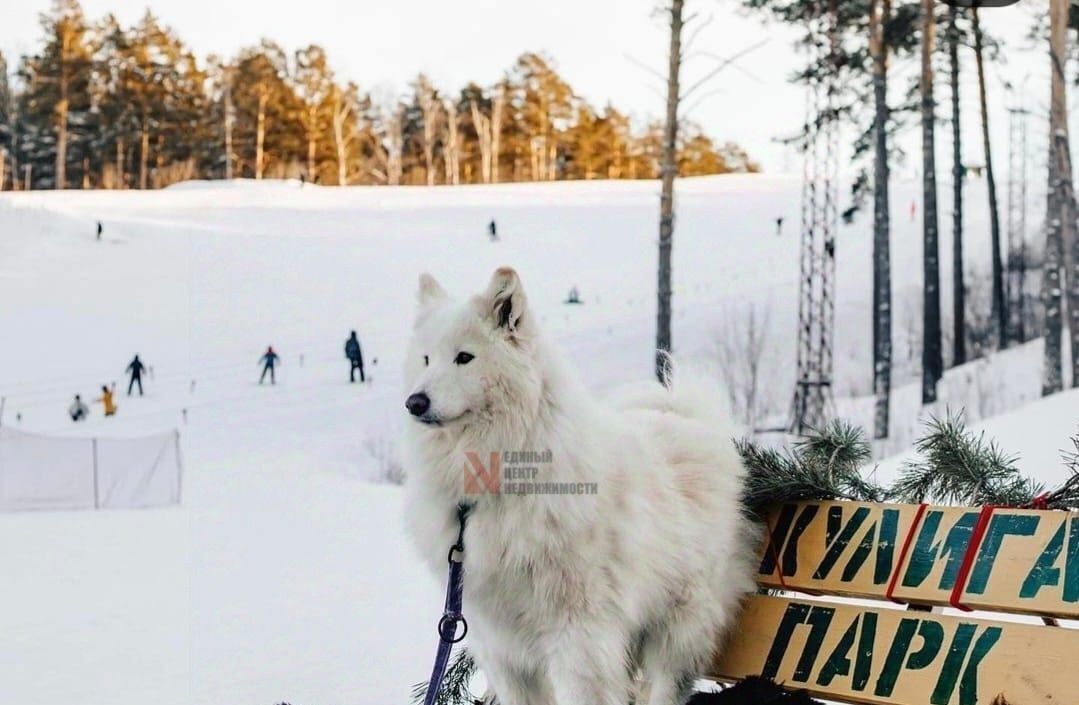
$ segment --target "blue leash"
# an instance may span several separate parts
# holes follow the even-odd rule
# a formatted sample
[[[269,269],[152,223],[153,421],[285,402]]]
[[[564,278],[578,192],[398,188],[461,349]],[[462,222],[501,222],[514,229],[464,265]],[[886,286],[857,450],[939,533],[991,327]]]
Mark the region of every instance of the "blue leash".
[[[456,543],[451,547],[448,553],[449,572],[444,612],[438,624],[439,643],[431,677],[424,700],[424,705],[435,705],[445,674],[453,645],[464,639],[468,631],[468,625],[462,613],[463,561],[465,524],[472,506],[461,503],[457,508],[459,531]],[[464,627],[457,637],[457,627],[459,623]]]

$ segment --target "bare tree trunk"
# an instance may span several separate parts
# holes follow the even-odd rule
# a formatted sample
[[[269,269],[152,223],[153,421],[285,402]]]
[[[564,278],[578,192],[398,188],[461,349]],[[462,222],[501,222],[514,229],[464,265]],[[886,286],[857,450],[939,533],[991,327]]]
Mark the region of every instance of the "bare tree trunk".
[[[345,124],[351,114],[351,107],[343,100],[339,89],[334,87],[333,122],[337,167],[337,184],[341,186],[347,185],[347,139],[345,133]]]
[[[958,12],[956,5],[950,5],[949,10],[949,51],[952,121],[953,235],[953,365],[960,365],[966,363],[966,331],[965,308],[966,296],[963,245],[963,189],[964,171],[962,163],[961,142],[961,122],[959,76],[959,34],[956,24]]]
[[[316,169],[315,161],[316,157],[317,139],[317,105],[311,105],[308,107],[307,150],[307,162],[306,166],[307,178],[310,181],[314,181]]]
[[[657,285],[657,323],[655,373],[661,382],[665,381],[667,364],[666,356],[672,349],[671,322],[671,256],[674,225],[674,183],[677,172],[677,150],[678,112],[681,93],[679,80],[682,57],[681,41],[684,0],[672,0],[670,8],[670,34],[666,112],[662,147],[659,240],[659,255]]]
[[[434,94],[434,89],[430,86],[425,84],[420,86],[419,100],[423,123],[423,148],[426,182],[429,187],[436,184],[436,175],[434,155],[435,141],[437,137],[437,133],[440,104]]]
[[[937,385],[942,375],[942,369],[938,219],[936,197],[937,192],[935,166],[933,72],[932,61],[935,33],[934,0],[921,0],[922,15],[921,78],[920,82],[923,162],[923,268],[924,272],[923,297],[922,403],[933,403],[937,397]]]
[[[888,437],[889,429],[892,356],[892,301],[890,267],[890,236],[889,167],[887,141],[887,125],[889,114],[887,93],[888,50],[884,27],[890,15],[890,0],[872,0],[870,11],[871,53],[873,63],[874,123],[874,227],[873,254],[873,343],[875,411],[874,418],[874,436],[879,439]]]
[[[1007,334],[1006,327],[1007,313],[1004,299],[1003,266],[998,205],[995,178],[992,162],[986,91],[982,38],[979,20],[978,7],[971,8],[975,46],[975,52],[978,80],[982,135],[989,199],[992,255],[991,259],[992,273],[992,295],[991,314],[995,331],[995,338],[999,347],[1007,347]]]
[[[115,165],[117,185],[117,189],[124,189],[126,185],[123,163],[124,149],[124,141],[122,136],[117,138],[115,153]]]
[[[266,107],[268,100],[268,94],[265,88],[261,88],[258,99],[255,170],[255,180],[261,180],[263,176],[264,162],[264,146],[266,114]]]
[[[447,118],[447,128],[444,140],[444,147],[446,178],[446,182],[457,186],[460,182],[460,171],[459,160],[460,150],[458,126],[458,108],[456,102],[448,99],[445,104],[445,110]]]
[[[481,172],[482,182],[486,184],[491,183],[491,141],[490,122],[489,118],[481,113],[477,102],[473,99],[470,103],[473,124],[477,133],[480,152]]]
[[[388,137],[389,143],[387,147],[387,180],[389,185],[400,185],[403,173],[403,127],[402,112],[400,107],[396,107],[392,109],[388,126],[389,132]]]
[[[143,190],[147,189],[148,177],[149,141],[149,131],[145,117],[141,123],[140,134],[140,159],[139,182],[139,188]]]
[[[233,177],[233,129],[235,118],[235,111],[231,94],[231,83],[232,79],[231,72],[226,73],[226,82],[224,95],[225,105],[224,128],[225,150],[225,178],[230,181]]]
[[[1050,0],[1050,52],[1051,62],[1050,139],[1048,169],[1049,173],[1045,257],[1043,272],[1042,296],[1045,310],[1044,361],[1042,391],[1044,396],[1063,390],[1062,348],[1063,302],[1061,277],[1064,257],[1064,241],[1075,234],[1075,211],[1068,130],[1065,78],[1066,36],[1069,7],[1069,0]]]
[[[500,158],[500,140],[502,127],[503,111],[505,100],[505,91],[500,87],[498,87],[492,102],[491,133],[490,143],[491,145],[491,181],[498,184],[500,180],[499,170]]]
[[[62,69],[60,83],[61,97],[56,106],[57,118],[57,141],[55,163],[55,170],[56,174],[55,189],[64,189],[66,185],[66,163],[67,159],[68,123],[69,102],[67,96],[67,81]]]
[[[3,191],[6,178],[7,152],[5,148],[0,148],[0,191]]]

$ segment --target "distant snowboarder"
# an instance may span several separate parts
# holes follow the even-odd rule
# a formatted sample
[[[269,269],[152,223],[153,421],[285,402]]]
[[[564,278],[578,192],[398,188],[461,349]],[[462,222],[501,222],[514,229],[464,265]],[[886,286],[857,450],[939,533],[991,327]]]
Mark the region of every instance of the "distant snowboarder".
[[[574,284],[570,290],[565,303],[570,304],[581,304],[582,302],[578,288]]]
[[[103,404],[105,417],[114,416],[118,408],[114,400],[114,392],[109,387],[102,385],[102,396],[94,400],[95,402],[99,402]]]
[[[779,236],[781,235],[783,220],[784,220],[782,216],[776,218],[776,235]]]
[[[275,384],[275,367],[279,359],[279,355],[273,350],[272,346],[268,346],[267,350],[260,359],[260,363],[263,367],[259,381],[259,385],[263,384],[265,378],[268,372],[273,386]]]
[[[137,383],[139,395],[143,397],[143,387],[141,379],[142,372],[147,369],[140,359],[137,353],[126,369],[130,376],[129,385],[127,391],[127,396],[131,396],[133,388]]]
[[[356,331],[353,330],[346,341],[344,349],[346,357],[350,362],[350,383],[355,383],[355,374],[358,369],[359,372],[361,384],[365,382],[364,367],[361,347],[357,335]]]
[[[96,228],[96,240],[100,242],[102,238],[103,228],[101,221],[97,221]]]
[[[81,396],[76,394],[72,403],[68,410],[72,421],[77,422],[85,420],[89,414],[89,410],[85,403],[81,400]]]
[[[909,210],[910,216],[910,221],[913,222],[915,221],[917,210],[917,205],[916,201],[912,199]]]
[[[499,241],[499,237],[497,232],[497,228],[496,221],[492,218],[488,226],[489,235],[491,242],[495,242]]]

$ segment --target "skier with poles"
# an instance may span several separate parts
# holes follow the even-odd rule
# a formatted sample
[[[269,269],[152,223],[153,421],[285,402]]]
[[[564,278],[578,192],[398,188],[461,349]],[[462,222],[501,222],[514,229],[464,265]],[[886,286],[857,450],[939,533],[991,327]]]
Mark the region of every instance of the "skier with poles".
[[[272,346],[268,346],[267,350],[259,361],[263,366],[262,372],[259,381],[259,385],[263,384],[265,377],[269,373],[271,385],[275,385],[275,367],[280,358],[278,354],[273,350]]]

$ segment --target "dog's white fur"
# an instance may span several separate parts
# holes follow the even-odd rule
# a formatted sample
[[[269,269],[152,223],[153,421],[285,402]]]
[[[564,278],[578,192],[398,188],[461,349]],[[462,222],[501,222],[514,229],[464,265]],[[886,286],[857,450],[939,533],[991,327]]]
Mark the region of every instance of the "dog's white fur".
[[[667,389],[655,382],[626,389],[613,404],[596,401],[539,333],[516,271],[497,269],[486,292],[466,302],[453,302],[429,274],[420,277],[419,305],[406,368],[406,389],[429,396],[431,410],[405,424],[406,518],[416,544],[441,581],[445,580],[447,551],[457,536],[456,505],[462,501],[475,502],[466,530],[464,610],[470,623],[469,644],[500,705],[626,705],[637,670],[651,686],[650,705],[672,705],[685,699],[693,679],[708,664],[718,639],[731,627],[743,596],[753,588],[753,551],[758,534],[740,507],[744,470],[731,440],[732,430],[719,403],[723,396],[707,376],[675,371]],[[465,495],[466,451],[487,458],[491,452],[551,449],[554,462],[540,466],[539,481],[595,482],[595,495]],[[454,363],[459,351],[475,355],[466,365]]]

